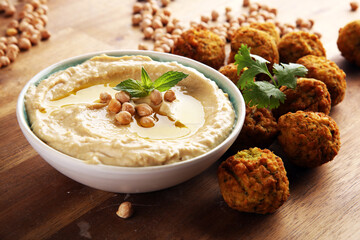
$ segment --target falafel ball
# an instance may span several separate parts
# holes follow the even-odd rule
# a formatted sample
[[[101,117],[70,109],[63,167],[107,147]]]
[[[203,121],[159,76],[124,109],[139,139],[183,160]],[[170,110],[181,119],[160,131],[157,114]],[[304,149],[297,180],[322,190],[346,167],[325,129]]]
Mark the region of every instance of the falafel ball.
[[[182,33],[175,43],[172,49],[172,53],[190,58],[201,62],[216,69],[218,69],[224,65],[225,55],[225,42],[216,34],[211,31],[201,28],[192,28]]]
[[[228,78],[235,84],[236,84],[240,77],[241,76],[237,74],[237,65],[233,64],[235,63],[231,63],[221,67],[219,70],[219,72],[226,76]]]
[[[279,55],[277,47],[275,42],[271,36],[267,33],[263,31],[256,29],[248,27],[241,27],[236,30],[231,40],[231,50],[229,58],[229,63],[234,62],[234,58],[242,44],[244,44],[251,48],[249,53],[260,56],[267,60],[272,64],[275,63],[279,63]]]
[[[312,55],[308,55],[298,59],[297,63],[305,66],[308,70],[306,77],[310,78],[314,78],[321,81],[325,83],[330,94],[331,100],[331,105],[334,106],[340,103],[344,99],[346,87],[346,81],[345,79],[346,75],[343,70],[340,69],[334,62],[323,57],[316,56]]]
[[[280,57],[280,61],[284,63],[296,63],[297,60],[302,57],[308,55],[322,56],[326,57],[326,53],[324,48],[320,40],[315,34],[311,34],[307,32],[299,31],[291,32],[284,35],[280,40],[278,47]]]
[[[311,78],[297,78],[297,85],[295,89],[290,89],[283,85],[280,89],[286,96],[284,103],[281,103],[279,107],[275,109],[273,109],[273,113],[276,118],[280,116],[289,112],[295,112],[299,110],[308,111],[318,112],[322,112],[329,115],[331,108],[331,101],[330,94],[327,89],[326,85],[321,81]]]
[[[280,117],[278,121],[278,127],[280,132],[278,138],[280,144],[292,163],[298,166],[308,168],[314,168],[330,161],[336,156],[340,148],[340,135],[338,127],[335,121],[329,116],[323,113],[317,112],[310,112],[298,111],[295,113],[288,113]]]
[[[247,147],[255,147],[253,146],[262,147],[266,147],[270,145],[274,141],[276,137],[278,132],[277,125],[277,121],[270,110],[266,108],[258,108],[255,106],[251,107],[247,105],[246,108],[246,114],[244,123],[238,138],[241,144]]]
[[[270,22],[262,22],[264,23],[259,22],[255,22],[250,24],[250,27],[253,28],[263,31],[269,34],[274,40],[276,44],[278,44],[280,40],[280,35],[276,28],[275,24],[274,24]]]
[[[356,20],[354,21],[349,23],[342,28],[340,28],[337,43],[338,48],[345,59],[356,64],[358,66],[360,66],[360,20]]]
[[[222,162],[218,169],[218,179],[222,196],[227,204],[232,208],[240,211],[258,213],[263,214],[275,212],[289,197],[289,183],[283,163],[281,159],[268,149],[250,148],[250,149],[241,151]]]

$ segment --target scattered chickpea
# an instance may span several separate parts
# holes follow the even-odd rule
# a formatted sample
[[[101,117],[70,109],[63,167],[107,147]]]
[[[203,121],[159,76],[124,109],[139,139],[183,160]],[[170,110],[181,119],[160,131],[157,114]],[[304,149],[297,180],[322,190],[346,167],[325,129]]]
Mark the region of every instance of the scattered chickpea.
[[[350,2],[351,11],[356,11],[358,8],[358,3],[356,2]]]
[[[41,40],[45,40],[49,39],[51,35],[49,31],[46,29],[42,29],[41,31],[40,29]]]
[[[6,56],[1,56],[0,59],[0,67],[5,67],[9,65],[10,63],[10,59]]]
[[[4,50],[0,50],[0,57],[3,56],[5,56],[5,51]]]
[[[15,7],[13,5],[9,5],[9,7],[5,9],[5,15],[6,17],[10,17],[14,15],[16,11]]]
[[[143,8],[143,4],[139,3],[135,3],[133,6],[133,12],[134,14],[139,13],[141,12]]]
[[[142,127],[149,128],[154,126],[155,125],[155,121],[154,118],[153,118],[150,116],[144,116],[140,118],[139,121],[139,122]]]
[[[164,7],[168,6],[168,5],[170,2],[170,0],[161,0],[162,6]]]
[[[250,4],[250,0],[243,0],[243,7],[248,7]]]
[[[176,96],[174,91],[170,89],[171,90],[167,90],[164,95],[164,100],[169,102],[173,102],[176,98]]]
[[[124,202],[120,204],[117,212],[116,213],[118,216],[125,219],[131,217],[133,214],[133,208],[131,203],[129,202]]]
[[[141,14],[134,14],[132,17],[132,23],[134,26],[138,26],[141,22],[142,21],[142,17]]]
[[[138,50],[149,50],[148,46],[142,43],[138,44]]]
[[[0,37],[0,43],[5,43],[6,45],[7,41],[7,38],[5,37]]]
[[[162,28],[163,26],[163,24],[160,18],[154,18],[152,23],[152,27],[155,29]]]
[[[147,104],[146,103],[142,103],[142,104],[137,105],[136,104],[135,109],[137,113],[140,117],[147,116],[151,115],[153,113],[153,109]]]
[[[18,51],[15,51],[8,48],[7,53],[6,51],[6,55],[11,62],[15,61],[15,59],[16,59],[18,55]]]
[[[130,123],[132,120],[132,115],[127,111],[121,111],[115,115],[115,119],[116,119],[118,123],[122,124],[120,125],[125,125],[130,124]]]
[[[100,102],[105,103],[111,102],[110,101],[112,98],[110,94],[106,92],[102,92],[101,94],[100,92]]]
[[[120,112],[121,108],[121,104],[118,100],[114,99],[111,99],[108,105],[108,111],[115,113],[116,113]]]
[[[209,22],[210,18],[209,16],[201,16],[201,21],[207,23]]]
[[[135,108],[131,103],[127,102],[126,102],[122,104],[122,108],[121,111],[125,111],[130,113],[131,115],[135,115]]]
[[[149,39],[152,38],[154,31],[152,27],[147,27],[145,28],[143,34],[144,32],[144,37],[145,39]]]
[[[38,33],[34,33],[36,34],[32,34],[29,39],[32,45],[37,45],[41,38],[41,35]]]
[[[20,49],[25,51],[30,49],[31,47],[31,43],[29,39],[22,37],[21,37],[18,42],[18,45]]]
[[[13,20],[12,19],[8,25],[8,28],[15,28],[15,29],[19,27],[19,23],[18,20],[14,19]]]
[[[213,21],[217,21],[218,17],[219,17],[219,13],[215,10],[214,9],[211,13],[211,20]]]
[[[0,50],[6,50],[7,48],[6,44],[2,42],[0,42]]]
[[[124,91],[120,91],[115,94],[115,98],[121,103],[129,102],[131,98],[129,93],[128,93]]]
[[[162,103],[162,96],[161,92],[155,89],[156,90],[153,90],[150,94],[150,98],[151,102],[155,105],[160,105],[158,104]]]
[[[16,44],[17,46],[18,42],[18,39],[14,36],[10,37],[7,38],[7,43],[8,45],[12,44]]]
[[[6,31],[6,35],[9,36],[13,36],[17,35],[18,31],[17,32],[16,28],[7,28]]]

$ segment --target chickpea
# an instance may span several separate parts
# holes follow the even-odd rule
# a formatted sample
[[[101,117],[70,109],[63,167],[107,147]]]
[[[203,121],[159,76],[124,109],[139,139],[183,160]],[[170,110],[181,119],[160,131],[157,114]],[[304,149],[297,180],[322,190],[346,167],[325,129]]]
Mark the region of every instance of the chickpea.
[[[20,51],[19,47],[15,44],[9,44],[8,46],[8,50],[18,52]]]
[[[136,104],[135,109],[137,113],[140,117],[147,116],[151,115],[153,113],[153,109],[147,104],[146,103],[142,103],[142,104],[137,105]]]
[[[121,108],[121,104],[118,100],[114,99],[111,99],[108,105],[108,111],[115,113],[116,113],[120,112]]]
[[[7,48],[5,43],[1,42],[0,43],[0,50],[6,50],[6,48]]]
[[[166,8],[164,8],[163,11],[164,15],[168,16],[169,18],[171,16],[171,12]]]
[[[6,56],[1,56],[0,59],[0,67],[5,67],[9,65],[10,63],[10,59]]]
[[[7,43],[7,38],[5,37],[0,37],[0,43],[8,44]]]
[[[131,103],[127,102],[126,102],[122,104],[122,108],[121,111],[125,111],[130,113],[131,115],[135,115],[135,108]]]
[[[31,43],[29,39],[27,38],[21,37],[19,40],[18,45],[20,49],[25,51],[30,49],[31,47]]]
[[[142,43],[138,44],[138,50],[149,50],[148,46]]]
[[[124,91],[120,91],[115,94],[115,98],[121,103],[129,102],[131,98],[129,93],[128,93]]]
[[[162,28],[163,26],[163,24],[160,18],[154,18],[153,22],[152,23],[152,27],[155,29]]]
[[[209,22],[210,18],[207,16],[201,16],[201,21],[207,23]]]
[[[111,102],[110,101],[112,98],[110,94],[106,92],[102,92],[101,94],[100,92],[100,102],[105,103]]]
[[[15,59],[16,59],[18,55],[18,51],[15,51],[8,48],[7,53],[6,51],[6,55],[11,62],[15,61]]]
[[[133,6],[133,12],[134,14],[139,13],[143,10],[143,4],[139,3],[135,3]]]
[[[155,89],[156,90],[153,90],[150,94],[150,98],[151,102],[155,105],[160,105],[158,104],[162,103],[162,96],[161,92]]]
[[[35,9],[39,7],[40,5],[40,1],[38,0],[31,0],[30,3],[34,8]]]
[[[168,5],[170,2],[170,0],[161,0],[162,6],[164,7],[168,6]]]
[[[219,17],[219,13],[217,11],[213,10],[211,13],[211,17],[212,21],[217,21],[218,17]]]
[[[0,57],[3,56],[5,56],[5,51],[4,50],[0,50]]]
[[[6,31],[6,35],[9,36],[13,36],[17,35],[18,31],[17,32],[16,28],[7,28]]]
[[[356,2],[350,2],[351,11],[356,11],[358,8],[358,3]]]
[[[49,39],[51,35],[49,31],[46,29],[42,29],[41,31],[40,29],[41,40],[45,40]]]
[[[133,214],[133,208],[131,203],[129,202],[124,202],[120,204],[117,212],[116,213],[118,216],[125,219],[131,217]]]
[[[122,125],[126,125],[130,124],[130,123],[132,120],[132,116],[129,112],[125,111],[121,111],[115,115],[115,119],[118,120],[116,121]]]
[[[142,17],[141,14],[134,14],[132,17],[132,23],[134,26],[138,26],[141,22],[142,21]]]
[[[16,11],[15,7],[13,5],[9,5],[8,8],[5,9],[5,15],[6,17],[10,17],[14,15]]]
[[[48,17],[46,15],[42,15],[40,16],[39,17],[42,22],[43,22],[44,26],[46,26],[48,22]]]
[[[18,39],[14,36],[10,37],[7,38],[7,43],[8,45],[12,44],[16,44],[17,46],[18,42]]]
[[[144,116],[140,118],[139,121],[139,122],[142,127],[149,128],[154,126],[155,125],[155,121],[154,118],[153,118],[150,116]]]
[[[250,4],[250,0],[243,0],[243,7],[248,7]]]
[[[154,31],[152,27],[147,27],[145,28],[143,34],[144,32],[144,37],[145,39],[149,39],[152,38]]]
[[[176,98],[175,92],[172,90],[167,90],[164,95],[164,100],[168,101],[169,102],[173,102]]]
[[[13,21],[12,19],[8,25],[8,28],[18,28],[19,26],[19,22],[15,19],[13,19]]]
[[[31,12],[34,11],[34,7],[29,3],[27,3],[23,6],[23,10],[27,12]]]

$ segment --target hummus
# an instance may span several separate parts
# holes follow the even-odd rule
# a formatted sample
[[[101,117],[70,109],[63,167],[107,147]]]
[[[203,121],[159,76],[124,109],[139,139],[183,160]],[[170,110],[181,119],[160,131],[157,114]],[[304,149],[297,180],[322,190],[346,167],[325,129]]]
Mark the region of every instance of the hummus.
[[[205,153],[220,144],[230,133],[234,123],[235,115],[231,104],[227,96],[215,83],[193,68],[186,67],[175,62],[159,62],[143,56],[110,57],[102,54],[79,65],[55,73],[35,86],[31,86],[26,94],[25,101],[26,108],[33,132],[48,145],[64,153],[93,164],[103,164],[121,166],[147,166],[160,165],[187,160]],[[142,128],[135,120],[128,125],[119,125],[115,123],[113,114],[108,111],[106,107],[95,108],[101,92],[115,93],[114,87],[120,82],[129,78],[140,80],[142,67],[144,67],[153,81],[168,71],[180,71],[190,75],[171,88],[176,92],[176,101],[169,103],[164,100],[158,111],[162,113],[154,117],[158,120],[153,128]],[[148,97],[132,100],[135,104],[148,101]]]

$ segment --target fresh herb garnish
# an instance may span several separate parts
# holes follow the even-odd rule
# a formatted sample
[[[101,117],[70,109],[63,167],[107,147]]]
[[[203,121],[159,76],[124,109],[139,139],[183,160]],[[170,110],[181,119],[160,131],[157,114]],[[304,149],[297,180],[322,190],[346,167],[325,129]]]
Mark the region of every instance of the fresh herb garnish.
[[[141,78],[141,82],[133,79],[128,79],[123,81],[113,88],[114,89],[120,91],[125,91],[129,93],[133,97],[144,97],[148,95],[155,89],[161,92],[169,90],[170,88],[174,86],[183,79],[189,75],[182,72],[174,71],[169,71],[165,73],[153,82],[150,78],[144,67],[142,67]]]
[[[260,108],[266,107],[270,109],[276,108],[285,101],[286,95],[279,90],[282,85],[292,89],[296,88],[297,77],[306,76],[307,70],[303,65],[291,63],[289,64],[274,64],[273,69],[274,77],[269,71],[267,67],[268,61],[259,56],[250,54],[250,49],[246,45],[242,44],[238,52],[235,56],[235,63],[237,66],[238,76],[245,67],[246,69],[241,75],[237,85],[242,91],[245,102],[251,106],[256,106]],[[271,81],[270,82],[264,81],[254,81],[254,77],[261,73],[270,77]]]

